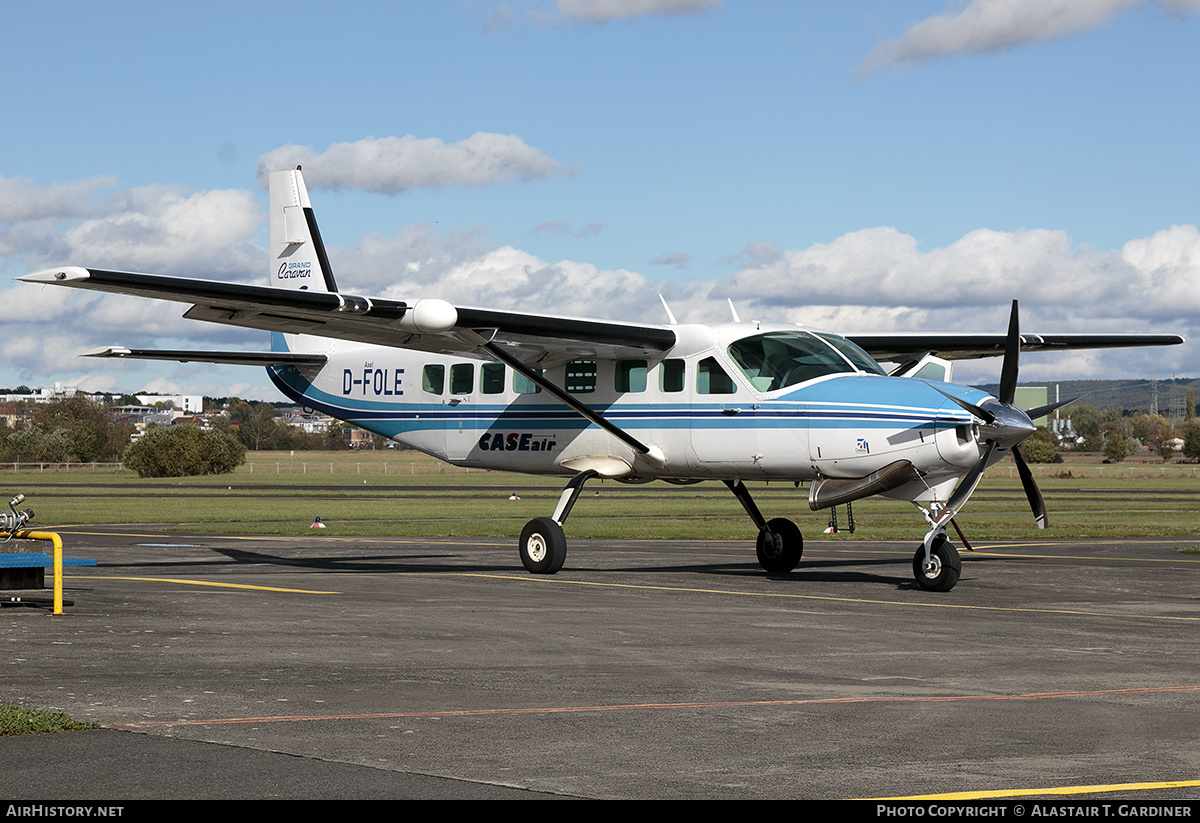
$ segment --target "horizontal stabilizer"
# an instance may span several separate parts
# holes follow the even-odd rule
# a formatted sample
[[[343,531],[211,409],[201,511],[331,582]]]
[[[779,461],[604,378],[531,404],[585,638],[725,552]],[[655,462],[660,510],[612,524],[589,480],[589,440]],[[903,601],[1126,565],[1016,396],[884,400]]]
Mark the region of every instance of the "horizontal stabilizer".
[[[82,356],[104,358],[118,358],[173,361],[258,366],[262,367],[276,365],[323,365],[328,361],[324,354],[306,354],[286,352],[232,352],[193,350],[170,350],[130,349],[118,346],[107,346],[85,352]]]

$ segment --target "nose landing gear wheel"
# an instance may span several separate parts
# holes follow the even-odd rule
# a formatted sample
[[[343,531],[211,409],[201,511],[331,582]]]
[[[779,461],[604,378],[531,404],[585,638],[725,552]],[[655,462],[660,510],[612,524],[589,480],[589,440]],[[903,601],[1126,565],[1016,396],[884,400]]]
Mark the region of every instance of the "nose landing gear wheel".
[[[536,574],[553,574],[561,569],[565,561],[567,545],[562,527],[554,519],[542,517],[532,520],[525,526],[521,534],[519,548],[522,563],[529,572]]]
[[[913,560],[914,577],[922,588],[931,591],[949,591],[955,586],[961,574],[961,559],[957,550],[944,535],[937,535],[931,546],[929,564],[925,563],[925,551],[923,543],[919,546]]]

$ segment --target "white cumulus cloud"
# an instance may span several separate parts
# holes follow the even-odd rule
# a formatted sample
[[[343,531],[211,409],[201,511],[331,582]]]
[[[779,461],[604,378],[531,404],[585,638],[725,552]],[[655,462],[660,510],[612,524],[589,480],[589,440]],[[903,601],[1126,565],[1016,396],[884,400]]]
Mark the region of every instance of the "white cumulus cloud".
[[[259,157],[257,168],[261,181],[270,172],[302,165],[309,189],[356,189],[378,193],[397,194],[413,189],[433,189],[456,186],[480,187],[504,184],[514,180],[528,181],[566,173],[568,169],[536,148],[529,146],[519,136],[479,132],[466,139],[448,144],[437,138],[418,138],[414,136],[374,138],[335,144],[319,155],[309,146],[285,145]]]
[[[561,18],[572,22],[599,23],[652,15],[683,15],[709,11],[719,6],[722,0],[556,0],[557,11]]]
[[[0,181],[0,208],[8,217],[0,220],[0,269],[11,270],[18,262],[26,271],[66,264],[83,264],[96,267],[203,276],[244,277],[248,272],[265,268],[254,241],[264,218],[252,192],[244,190],[187,191],[186,187],[153,185],[120,190],[97,198],[96,193],[112,184],[110,180],[99,179],[39,186],[28,181]],[[9,203],[5,211],[5,193],[19,192],[23,204]]]
[[[0,223],[22,222],[85,216],[94,212],[98,207],[91,199],[98,191],[113,186],[115,181],[108,177],[98,177],[87,180],[45,185],[39,185],[26,178],[6,178],[0,175]]]
[[[1002,51],[1029,43],[1060,38],[1102,26],[1118,13],[1140,5],[1157,5],[1170,11],[1180,13],[1200,11],[1198,0],[972,0],[965,8],[936,15],[912,25],[897,39],[879,43],[859,68],[861,73],[883,66],[898,67],[910,66],[935,58],[955,54],[974,54]]]

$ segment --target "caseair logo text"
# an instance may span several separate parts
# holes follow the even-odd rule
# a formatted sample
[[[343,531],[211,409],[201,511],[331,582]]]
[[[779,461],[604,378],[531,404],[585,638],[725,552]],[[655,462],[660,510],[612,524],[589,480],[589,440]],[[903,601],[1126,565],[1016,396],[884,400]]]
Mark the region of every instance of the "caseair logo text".
[[[302,278],[307,278],[312,276],[312,263],[307,261],[302,262],[286,262],[281,264],[277,273],[277,278],[282,280]]]
[[[548,437],[525,432],[489,432],[480,437],[478,444],[479,450],[490,451],[546,451],[553,450],[556,446],[556,441]]]

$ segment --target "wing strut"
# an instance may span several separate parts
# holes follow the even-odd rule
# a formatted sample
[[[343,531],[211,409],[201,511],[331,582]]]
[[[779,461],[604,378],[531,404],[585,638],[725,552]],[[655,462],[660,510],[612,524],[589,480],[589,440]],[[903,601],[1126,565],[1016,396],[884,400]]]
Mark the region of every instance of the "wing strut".
[[[545,378],[543,374],[527,366],[513,355],[494,343],[473,332],[467,337],[466,330],[459,330],[458,335],[474,343],[501,362],[509,366],[571,408],[583,417],[628,445],[653,463],[661,463],[656,451],[611,422],[607,420],[600,414]]]

